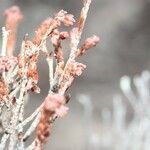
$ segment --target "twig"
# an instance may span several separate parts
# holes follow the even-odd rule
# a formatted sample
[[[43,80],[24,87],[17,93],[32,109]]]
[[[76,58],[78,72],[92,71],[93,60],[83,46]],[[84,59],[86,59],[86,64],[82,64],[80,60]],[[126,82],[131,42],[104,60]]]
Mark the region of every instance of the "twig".
[[[2,31],[3,39],[2,47],[1,56],[5,56],[6,54],[7,41],[9,32],[10,31],[6,31],[5,27],[2,27]]]

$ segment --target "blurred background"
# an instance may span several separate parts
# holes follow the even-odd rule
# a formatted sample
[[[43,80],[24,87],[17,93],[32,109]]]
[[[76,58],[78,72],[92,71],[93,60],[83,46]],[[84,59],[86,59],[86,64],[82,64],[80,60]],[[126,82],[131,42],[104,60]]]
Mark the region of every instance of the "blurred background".
[[[121,93],[119,86],[119,81],[122,76],[125,75],[133,76],[140,73],[144,70],[150,70],[150,18],[149,20],[150,12],[150,0],[93,0],[88,17],[82,38],[84,40],[88,37],[94,34],[100,36],[100,42],[97,47],[89,51],[87,55],[82,57],[79,61],[85,63],[88,67],[81,77],[80,77],[75,81],[70,90],[72,98],[69,104],[69,114],[63,119],[58,119],[54,124],[53,131],[50,139],[44,150],[52,149],[53,150],[84,150],[85,136],[85,127],[82,107],[77,100],[79,94],[87,94],[91,97],[94,108],[94,116],[93,121],[95,128],[99,127],[100,113],[103,107],[107,107],[111,108],[113,96],[116,94]],[[19,50],[21,42],[25,33],[29,33],[29,37],[32,37],[37,26],[45,19],[50,16],[52,16],[62,8],[70,13],[74,14],[75,18],[78,18],[82,5],[81,0],[0,0],[0,27],[4,26],[4,22],[3,13],[5,9],[12,5],[19,5],[24,15],[24,19],[19,27],[18,36],[18,40],[16,52]],[[39,83],[41,90],[41,95],[31,95],[31,102],[27,105],[26,110],[30,113],[39,105],[46,95],[48,90],[48,71],[46,61],[43,61],[44,56],[41,56],[39,63],[39,70],[41,79]],[[69,47],[65,46],[65,50],[68,55]]]

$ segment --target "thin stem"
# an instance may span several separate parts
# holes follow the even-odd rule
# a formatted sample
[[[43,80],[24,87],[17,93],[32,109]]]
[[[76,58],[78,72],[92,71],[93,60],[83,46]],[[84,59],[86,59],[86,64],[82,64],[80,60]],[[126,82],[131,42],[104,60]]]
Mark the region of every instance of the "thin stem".
[[[6,56],[7,43],[8,37],[9,32],[7,31],[6,31],[5,27],[2,27],[2,33],[3,39],[2,46],[2,50],[1,54],[2,56]]]
[[[24,135],[23,140],[26,141],[34,131],[36,128],[39,122],[40,116],[42,114],[39,113],[36,117],[34,121],[33,121],[31,125]]]
[[[47,60],[46,58],[48,64],[49,70],[49,80],[50,88],[51,90],[53,83],[52,85],[53,79],[53,71],[54,73],[53,66],[53,58],[52,54],[48,54],[47,56]]]
[[[8,133],[6,134],[5,132],[1,140],[0,146],[0,150],[3,150],[5,148],[6,144],[7,141],[10,135]]]
[[[43,102],[33,113],[20,124],[19,124],[16,129],[18,130],[20,127],[20,125],[23,126],[27,125],[28,123],[34,119],[34,117],[38,115],[40,111],[43,106]]]
[[[75,54],[78,49],[78,47],[82,34],[85,24],[87,16],[91,2],[91,0],[84,0],[84,5],[81,11],[79,19],[79,23],[77,28],[78,30],[76,42],[75,41],[72,47],[71,45],[71,51],[70,56],[68,61],[71,62],[69,61],[75,60],[76,56],[76,54]]]
[[[19,113],[20,108],[23,102],[24,97],[25,93],[24,95],[26,89],[25,88],[26,82],[25,78],[22,83],[22,86],[20,91],[20,95],[18,99],[16,101],[16,105],[13,110],[13,116],[11,120],[11,122],[12,126],[11,124],[12,133],[10,138],[9,149],[9,150],[13,150],[16,143],[17,138],[16,133],[15,127],[16,127],[18,121]]]

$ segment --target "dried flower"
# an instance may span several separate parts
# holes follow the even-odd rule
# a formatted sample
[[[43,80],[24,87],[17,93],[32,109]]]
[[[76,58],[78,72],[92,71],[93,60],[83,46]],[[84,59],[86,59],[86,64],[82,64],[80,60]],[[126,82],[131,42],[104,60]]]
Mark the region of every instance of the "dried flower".
[[[75,23],[74,16],[71,14],[67,14],[67,12],[63,10],[62,10],[56,14],[55,18],[61,22],[66,26],[70,26],[73,25],[74,21]]]
[[[91,37],[86,39],[82,46],[81,47],[79,51],[78,55],[82,55],[89,49],[96,46],[99,41],[99,37],[98,37],[95,35],[94,35]]]
[[[69,37],[69,36],[68,32],[64,31],[63,32],[59,32],[59,31],[60,30],[56,29],[52,32],[51,36],[51,40],[53,45],[55,46],[59,45],[60,41],[60,40],[64,40]]]
[[[6,19],[6,24],[5,22],[6,30],[10,31],[9,32],[9,34],[7,44],[7,52],[9,56],[12,55],[13,55],[14,47],[15,49],[16,37],[16,32],[18,24],[21,20],[22,20],[23,16],[18,6],[13,6],[5,10],[4,15]]]
[[[58,94],[53,94],[55,95],[48,95],[45,100],[44,109],[44,110],[48,111],[52,113],[52,112],[59,116],[60,115],[56,113],[59,111],[60,113],[61,109],[63,113],[64,112],[66,114],[61,108],[61,106],[62,106],[66,103],[65,98],[65,97]],[[60,108],[60,112],[59,110]]]
[[[56,111],[56,115],[61,118],[62,117],[66,116],[67,112],[68,112],[69,108],[63,105],[62,105],[58,108],[56,108],[55,113]]]
[[[41,25],[40,25],[35,33],[35,35],[33,39],[32,40],[35,45],[40,45],[43,39],[46,38],[49,33],[48,32],[48,31],[51,25],[51,28],[56,28],[57,26],[57,22],[53,21],[53,19],[49,18],[45,20],[44,20]]]
[[[84,64],[73,61],[69,63],[68,66],[67,70],[69,74],[70,74],[74,77],[80,76],[85,68],[86,68],[86,64],[85,66]]]
[[[71,26],[75,21],[73,15],[67,13],[66,11],[62,10],[55,15],[54,18],[49,18],[44,21],[37,29],[34,37],[30,40],[25,37],[23,41],[21,46],[21,50],[17,57],[13,57],[13,51],[15,46],[16,34],[16,29],[18,24],[22,18],[22,15],[18,7],[14,6],[5,11],[6,21],[6,31],[3,27],[3,33],[2,52],[0,58],[0,115],[3,110],[3,106],[6,107],[9,112],[5,112],[6,115],[11,114],[10,120],[8,121],[7,126],[3,126],[5,131],[2,136],[0,144],[0,150],[9,149],[14,150],[18,145],[20,149],[35,149],[42,150],[44,144],[47,140],[51,133],[52,129],[52,125],[56,118],[60,118],[65,116],[68,111],[68,107],[66,106],[71,96],[65,96],[68,88],[69,88],[76,77],[81,75],[83,71],[86,67],[85,65],[76,61],[77,56],[84,54],[86,50],[96,45],[98,41],[98,37],[94,37],[87,39],[80,50],[78,47],[80,40],[82,32],[91,0],[86,0],[80,16],[79,23],[75,29],[74,27],[71,31],[61,31],[60,25]],[[48,64],[49,70],[49,89],[48,95],[40,106],[35,110],[33,114],[24,120],[25,102],[28,97],[27,95],[30,91],[38,93],[41,91],[37,84],[39,79],[38,74],[38,68],[37,64],[40,53],[44,52],[46,60]],[[70,42],[71,51],[68,59],[65,63],[64,58],[62,42],[70,36],[71,41]],[[36,128],[36,136],[32,144],[28,147],[22,142],[25,142],[35,130]],[[47,47],[48,38],[50,38],[52,44],[54,49],[53,51],[49,51]],[[25,125],[27,125],[30,121],[31,123],[27,131],[23,130]],[[54,65],[54,58],[57,61]],[[7,147],[6,143],[9,143]],[[8,45],[7,42],[7,37],[8,39]],[[8,37],[8,32],[10,33]]]
[[[72,61],[68,63],[64,71],[64,74],[61,75],[59,82],[60,86],[60,90],[59,91],[60,93],[64,93],[71,85],[75,77],[80,76],[85,68],[86,68],[86,65],[85,65],[81,63],[79,63],[75,61]]]
[[[39,79],[38,74],[36,66],[35,68],[31,69],[33,68],[28,69],[27,75],[29,78],[33,78],[31,79],[37,83],[38,79]]]
[[[61,25],[61,23],[65,23],[63,24],[67,26],[73,25],[73,24],[75,20],[73,19],[73,15],[69,14],[66,13],[68,12],[66,12],[62,10],[56,14],[54,19],[50,18],[46,19],[39,27],[35,33],[35,35],[33,39],[34,40],[32,40],[35,45],[40,45],[42,41],[46,39],[52,32],[55,29]]]
[[[50,134],[52,126],[52,123],[50,122],[50,118],[53,119],[53,116],[56,115],[58,117],[63,117],[67,114],[68,110],[69,109],[65,106],[63,105],[67,102],[65,102],[65,97],[58,94],[54,94],[56,95],[48,95],[45,100],[44,103],[43,110],[42,108],[42,113],[39,124],[38,125],[37,130],[37,134],[38,140],[39,140],[41,144],[46,142],[48,137]]]

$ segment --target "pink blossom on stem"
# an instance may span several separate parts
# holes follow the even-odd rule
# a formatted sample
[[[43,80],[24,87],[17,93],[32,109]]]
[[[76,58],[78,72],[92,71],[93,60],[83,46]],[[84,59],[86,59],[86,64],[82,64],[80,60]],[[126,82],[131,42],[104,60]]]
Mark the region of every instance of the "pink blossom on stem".
[[[63,10],[62,10],[56,14],[56,19],[57,19],[62,22],[65,26],[69,26],[73,25],[73,24],[75,21],[74,16],[71,14],[67,14],[67,12]]]
[[[82,55],[89,49],[96,46],[99,41],[100,40],[98,36],[94,35],[91,37],[87,38],[81,47],[78,55]]]
[[[61,105],[58,109],[57,107],[55,111],[57,116],[61,118],[65,116],[66,116],[66,115],[68,112],[69,108],[63,105]]]
[[[16,35],[18,23],[22,20],[23,16],[21,12],[21,11],[18,6],[13,6],[5,10],[4,15],[6,19],[5,18],[6,22],[5,20],[6,31],[7,29],[9,32],[7,44],[8,55],[13,55],[13,52],[15,47],[16,39]]]
[[[62,10],[56,14],[55,17],[56,18],[49,18],[42,22],[42,24],[40,25],[35,33],[35,35],[33,39],[32,40],[35,45],[40,45],[43,39],[46,39],[52,32],[53,34],[53,30],[54,30],[61,25],[62,22],[65,26],[68,26],[73,25],[73,24],[75,21],[73,17],[73,15],[69,14],[67,14],[67,12],[63,10]]]
[[[70,73],[73,77],[80,76],[85,68],[86,68],[86,64],[85,66],[84,64],[73,61],[68,64],[68,68],[66,69],[68,69],[68,73]]]
[[[47,36],[48,33],[47,32],[51,25],[52,26],[53,26],[54,29],[56,25],[57,27],[56,23],[55,25],[53,21],[51,21],[54,19],[49,18],[45,20],[42,22],[42,23],[37,29],[35,33],[35,35],[33,39],[32,40],[35,45],[40,45],[40,42],[41,44],[43,37],[44,39],[46,35]],[[53,22],[53,25],[52,23]]]
[[[53,94],[55,95],[49,95],[45,98],[44,105],[43,107],[41,116],[40,121],[37,127],[37,135],[38,139],[40,142],[40,144],[42,144],[46,142],[48,137],[49,137],[50,133],[51,133],[52,123],[50,120],[51,119],[53,119],[54,115],[58,117],[63,117],[67,114],[68,110],[68,107],[64,106],[66,102],[66,100],[64,96],[57,94]]]
[[[82,47],[82,49],[85,49],[86,50],[91,48],[95,46],[96,46],[96,45],[99,41],[99,37],[95,35],[94,35],[91,37],[86,39]]]

